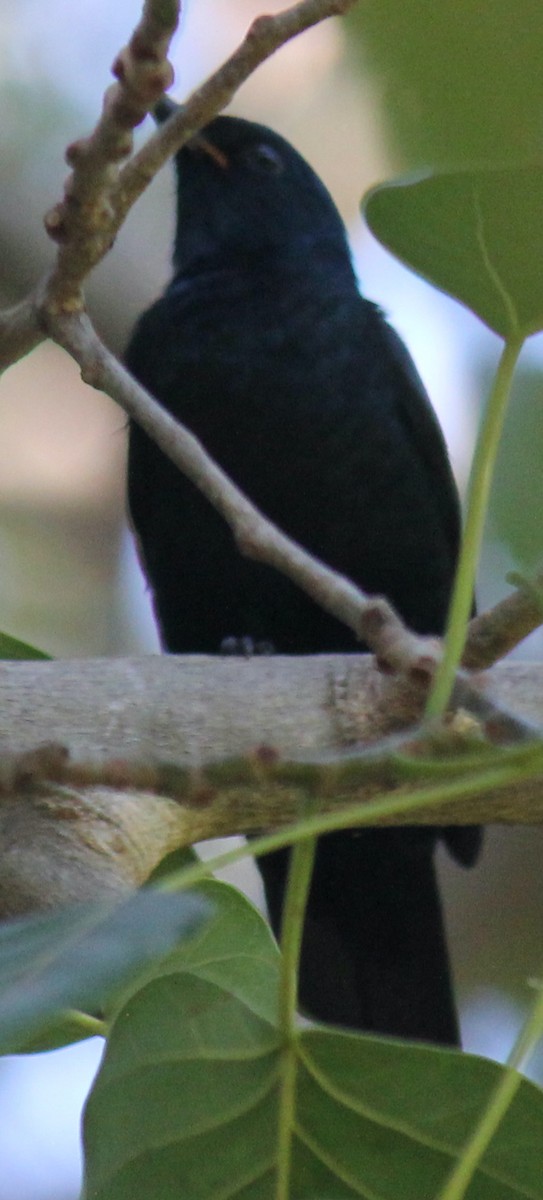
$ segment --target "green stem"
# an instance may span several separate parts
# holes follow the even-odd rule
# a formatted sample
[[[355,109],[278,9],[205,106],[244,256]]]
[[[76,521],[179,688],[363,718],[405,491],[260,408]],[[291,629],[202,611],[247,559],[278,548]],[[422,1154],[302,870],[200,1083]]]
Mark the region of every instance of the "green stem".
[[[212,858],[177,870],[157,880],[154,885],[158,890],[168,892],[188,888],[206,879],[216,871],[232,865],[245,858],[267,853],[335,830],[370,824],[382,824],[385,816],[409,816],[439,803],[477,796],[533,778],[543,773],[543,756],[539,754],[528,755],[525,762],[500,763],[499,767],[491,766],[466,777],[408,791],[399,791],[391,795],[386,793],[370,802],[356,802],[334,812],[328,812],[305,818],[274,833],[252,839],[250,843],[225,852]]]
[[[343,809],[303,819],[276,832],[252,839],[250,843],[173,872],[157,881],[154,886],[161,891],[176,891],[197,884],[217,871],[248,857],[258,856],[305,840],[309,837],[341,829],[370,824],[382,824],[384,816],[409,815],[442,802],[468,798],[532,778],[542,773],[543,763],[540,756],[523,764],[502,765],[479,772],[467,778],[415,790],[408,792],[396,792],[392,797],[386,793],[370,802],[361,802],[347,806]]]
[[[297,1036],[297,1005],[299,968],[305,913],[311,880],[316,847],[316,838],[311,838],[296,845],[291,852],[287,888],[283,912],[281,934],[281,968],[279,998],[279,1023],[282,1035],[281,1091],[279,1113],[276,1200],[288,1200],[290,1193],[292,1146],[292,1136],[295,1116],[297,1060],[296,1044]]]
[[[60,1015],[72,1024],[79,1026],[88,1036],[99,1036],[106,1038],[109,1032],[109,1027],[108,1023],[93,1016],[81,1010],[67,1009]]]
[[[431,718],[441,716],[447,707],[455,677],[464,649],[467,625],[471,614],[476,575],[493,473],[514,371],[524,340],[520,335],[506,341],[483,417],[474,457],[469,486],[467,511],[460,555],[448,618],[443,657],[437,671],[427,704],[426,715]]]
[[[458,1162],[436,1200],[463,1200],[475,1173],[498,1127],[510,1106],[523,1080],[520,1070],[521,1066],[531,1054],[543,1034],[543,989],[539,994],[530,1015],[524,1024],[509,1056],[503,1073],[477,1126],[465,1147]]]
[[[286,1039],[296,1031],[296,1024],[299,966],[305,913],[311,880],[316,848],[316,839],[312,837],[297,844],[291,852],[287,887],[281,927],[281,942],[282,960],[280,991],[280,1011],[279,1015],[280,1027]]]

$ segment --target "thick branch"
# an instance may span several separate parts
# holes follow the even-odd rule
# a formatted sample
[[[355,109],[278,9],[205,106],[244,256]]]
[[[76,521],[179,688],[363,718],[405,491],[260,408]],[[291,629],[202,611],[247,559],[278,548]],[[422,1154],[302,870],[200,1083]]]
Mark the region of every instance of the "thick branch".
[[[0,699],[2,706],[0,798],[0,911],[5,914],[125,890],[142,882],[167,852],[196,840],[264,827],[278,827],[301,816],[309,787],[324,812],[355,802],[367,804],[384,790],[394,802],[400,788],[440,787],[440,799],[417,813],[405,809],[386,820],[433,823],[496,821],[532,824],[543,820],[543,772],[540,748],[530,762],[530,749],[518,748],[519,769],[498,751],[489,757],[485,791],[473,784],[468,762],[445,769],[415,761],[396,767],[397,747],[380,746],[373,763],[359,759],[360,743],[370,744],[414,723],[420,707],[411,687],[377,671],[368,656],[318,656],[305,659],[275,658],[243,661],[200,656],[166,656],[131,660],[4,664],[0,678]],[[489,672],[487,689],[494,697],[543,726],[543,667],[501,666]],[[75,762],[63,785],[44,790],[34,783],[40,776],[40,756],[19,757],[46,740],[64,743]],[[107,761],[110,787],[78,787],[77,763],[82,760],[98,765]],[[156,794],[164,777],[177,800]],[[53,757],[52,775],[62,775],[63,756]],[[140,790],[119,791],[130,777]],[[163,766],[168,760],[177,764],[173,774]],[[461,798],[450,792],[461,783]],[[441,779],[450,798],[444,803]],[[90,775],[86,767],[78,782]]]
[[[65,743],[74,760],[175,761],[181,768],[198,767],[219,760],[246,755],[260,746],[272,747],[283,758],[314,759],[373,744],[416,723],[421,715],[423,697],[404,681],[380,673],[368,655],[325,655],[296,658],[276,656],[244,660],[193,655],[94,660],[3,663],[0,678],[0,703],[3,715],[0,733],[0,756],[31,751],[42,742]],[[484,693],[492,699],[519,712],[537,728],[543,729],[543,665],[503,664],[486,673]]]

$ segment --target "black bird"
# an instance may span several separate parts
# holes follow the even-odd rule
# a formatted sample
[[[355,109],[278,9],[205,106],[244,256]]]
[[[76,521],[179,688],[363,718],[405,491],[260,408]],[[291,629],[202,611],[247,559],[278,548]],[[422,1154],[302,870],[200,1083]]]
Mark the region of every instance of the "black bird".
[[[372,593],[386,594],[414,631],[439,634],[443,629],[459,543],[458,501],[442,435],[411,358],[377,307],[359,294],[341,219],[326,188],[305,161],[284,139],[260,124],[219,116],[177,154],[178,204],[173,277],[163,296],[140,318],[124,358],[135,377],[198,436],[213,457],[267,516],[310,551]],[[471,864],[479,847],[477,830],[410,828],[333,833],[319,842],[304,934],[300,984],[300,1003],[313,1017],[364,1030],[455,1045],[458,1035],[433,857],[440,836],[459,861]],[[223,519],[134,423],[129,442],[129,505],[152,592],[163,644],[170,652],[219,654],[226,648],[271,644],[279,655],[361,651],[351,632],[275,571],[242,558]],[[289,852],[280,852],[259,860],[273,928],[278,933]],[[159,107],[158,120],[173,108],[168,101]]]

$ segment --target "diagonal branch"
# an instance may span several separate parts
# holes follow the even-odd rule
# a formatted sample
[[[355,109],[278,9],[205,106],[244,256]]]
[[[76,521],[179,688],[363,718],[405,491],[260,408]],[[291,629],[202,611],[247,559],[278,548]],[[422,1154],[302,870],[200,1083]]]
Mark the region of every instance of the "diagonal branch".
[[[90,136],[73,142],[66,151],[66,158],[73,170],[66,183],[64,197],[46,216],[45,223],[48,233],[59,245],[57,260],[47,282],[43,304],[50,310],[71,311],[83,309],[82,283],[88,273],[104,256],[110,248],[124,216],[116,211],[113,196],[118,181],[120,161],[128,157],[133,150],[133,129],[140,124],[150,109],[173,81],[173,69],[167,58],[169,44],[178,24],[180,4],[177,0],[145,0],[142,17],[127,46],[119,54],[111,69],[118,80],[105,93],[102,115]]]
[[[161,449],[198,488],[230,525],[240,552],[253,560],[267,563],[284,573],[319,604],[349,627],[376,654],[381,665],[389,670],[406,671],[425,678],[432,674],[439,652],[439,640],[411,633],[385,598],[367,596],[347,578],[338,574],[311,555],[265,518],[206,452],[197,438],[178,422],[143,388],[135,381],[101,342],[86,313],[59,314],[48,312],[46,324],[51,335],[79,364],[84,381],[109,395],[150,435]]]

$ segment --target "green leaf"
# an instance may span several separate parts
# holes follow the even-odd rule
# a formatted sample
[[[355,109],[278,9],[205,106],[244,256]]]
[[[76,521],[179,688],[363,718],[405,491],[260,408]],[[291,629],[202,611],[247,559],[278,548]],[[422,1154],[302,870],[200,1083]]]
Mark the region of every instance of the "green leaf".
[[[212,902],[216,916],[190,944],[169,959],[166,967],[133,995],[119,1013],[108,1044],[104,1062],[88,1102],[85,1120],[88,1198],[148,1197],[211,1196],[217,1199],[239,1180],[261,1175],[272,1169],[276,1129],[279,1038],[277,1030],[277,998],[280,955],[266,922],[238,891],[215,880],[197,890]]]
[[[104,1028],[100,1028],[100,1020],[93,1021],[86,1012],[77,1011],[73,1013],[67,1012],[44,1022],[43,1027],[38,1026],[38,1031],[22,1038],[15,1038],[11,1043],[8,1038],[4,1047],[0,1052],[6,1054],[28,1055],[47,1052],[77,1043],[99,1034],[104,1037]],[[93,1024],[99,1027],[93,1029]]]
[[[158,984],[170,975],[181,973],[227,989],[242,1003],[251,1008],[261,1020],[273,1025],[277,1023],[277,996],[280,957],[278,947],[266,920],[238,889],[214,879],[209,879],[192,890],[191,895],[210,907],[213,917],[188,941],[169,955],[166,964],[161,965],[159,972],[151,965],[145,977],[149,982]],[[132,994],[134,990],[141,992],[142,980],[140,975],[136,984],[123,999],[123,1005],[132,1005]]]
[[[367,86],[368,72],[373,73],[376,83],[376,103],[402,163],[407,166],[436,165],[458,166],[473,162],[517,160],[519,153],[536,159],[540,155],[543,102],[543,74],[540,68],[540,52],[543,39],[543,6],[536,0],[444,0],[430,6],[427,0],[381,0],[377,3],[355,5],[347,20],[350,50]]]
[[[5,660],[51,660],[51,656],[37,648],[5,633],[0,633],[0,659]]]
[[[0,1054],[52,1046],[52,1027],[58,1028],[59,1044],[65,1044],[70,1023],[59,1019],[65,1009],[83,1009],[88,1012],[102,1011],[120,990],[141,974],[148,964],[160,960],[180,941],[192,934],[209,913],[209,907],[203,900],[187,895],[166,895],[146,890],[121,903],[110,901],[98,904],[67,907],[56,914],[12,920],[0,926]]]
[[[295,1111],[283,1113],[292,1131],[292,1164],[278,1158],[278,1131],[285,1052],[277,1025],[278,955],[267,926],[243,897],[217,882],[201,890],[212,900],[217,914],[201,933],[131,996],[119,1013],[85,1113],[86,1200],[148,1200],[150,1194],[164,1200],[277,1200],[278,1171],[294,1200],[340,1200],[364,1197],[386,1200],[431,1200],[445,1180],[476,1119],[483,1110],[503,1068],[456,1051],[371,1038],[318,1027],[300,1030],[293,1048],[298,1067]],[[472,1183],[468,1200],[543,1200],[541,1162],[543,1092],[525,1080]]]
[[[186,846],[172,851],[161,860],[150,875],[145,886],[152,886],[157,882],[168,878],[168,876],[200,861],[197,852],[190,846]]]
[[[491,169],[440,173],[382,185],[370,191],[364,201],[365,217],[370,229],[383,245],[417,273],[470,308],[492,329],[505,338],[527,337],[543,328],[543,275],[539,266],[543,255],[543,167],[524,166],[516,169]]]
[[[304,1172],[320,1173],[320,1164],[325,1165],[328,1188],[323,1177],[319,1179],[320,1192],[336,1196],[377,1195],[384,1200],[419,1200],[436,1196],[504,1069],[496,1064],[461,1052],[325,1031],[306,1031],[301,1037],[297,1127],[300,1155],[295,1168],[293,1194],[300,1197],[318,1195],[304,1188]],[[538,1200],[543,1194],[540,1149],[543,1124],[543,1092],[525,1079],[469,1189],[469,1200]]]

